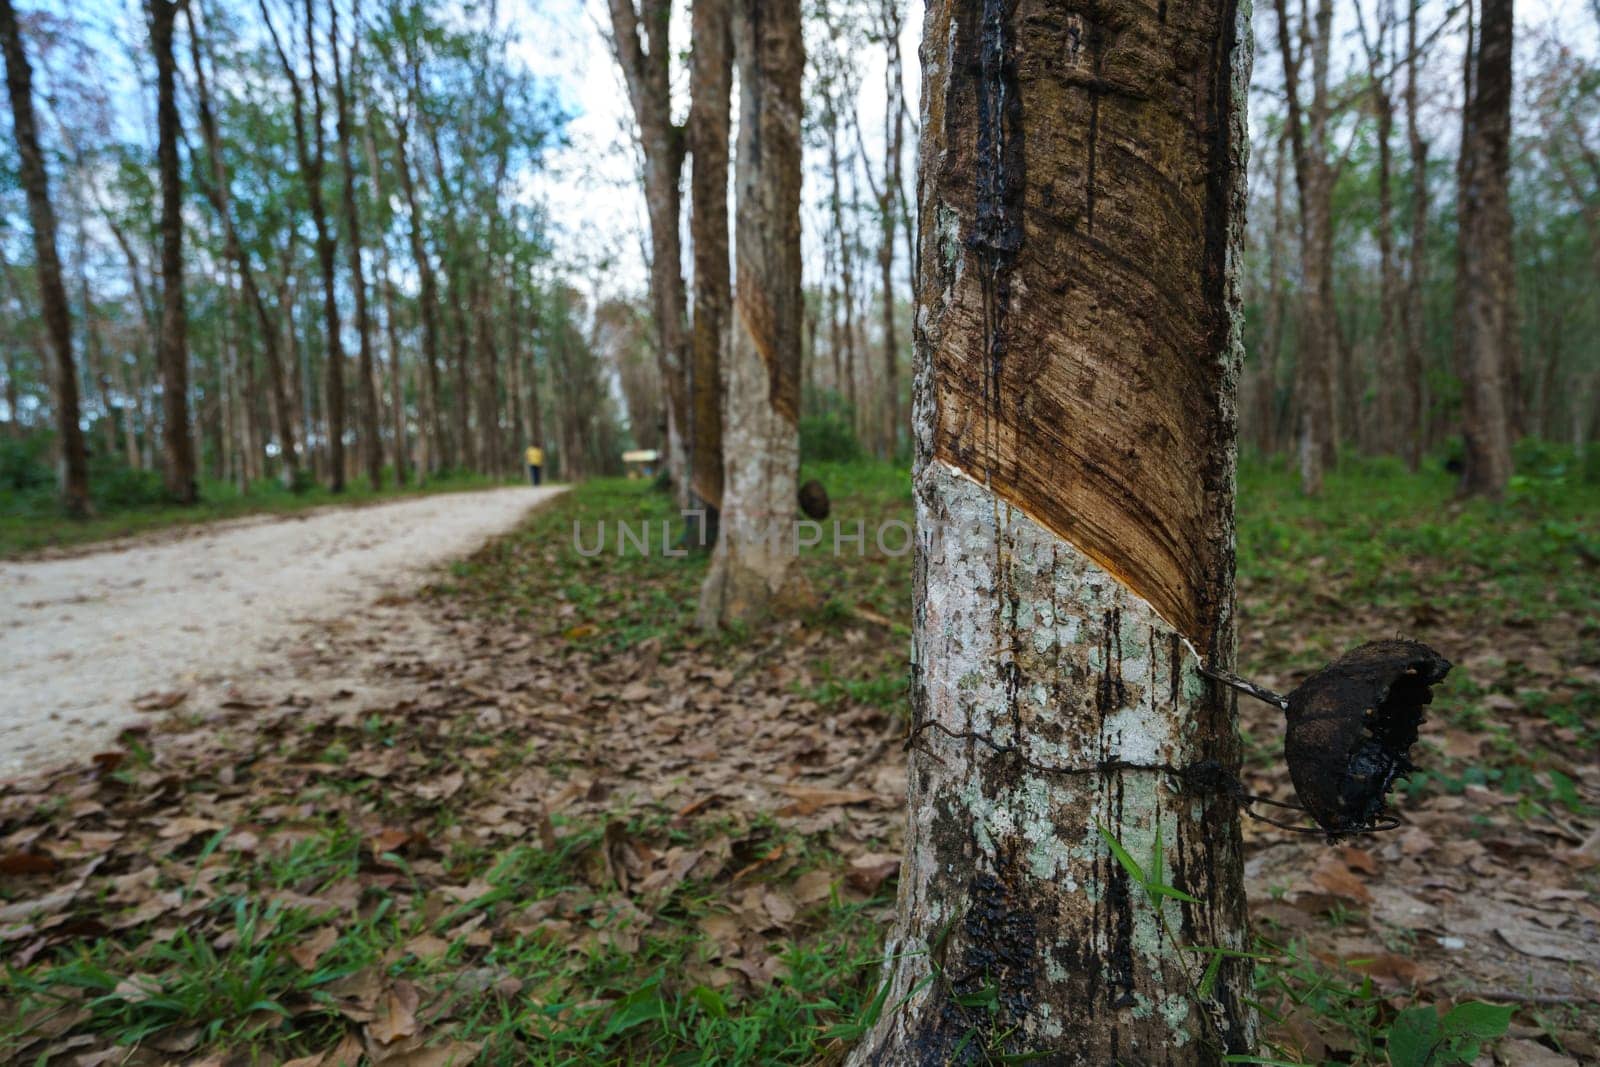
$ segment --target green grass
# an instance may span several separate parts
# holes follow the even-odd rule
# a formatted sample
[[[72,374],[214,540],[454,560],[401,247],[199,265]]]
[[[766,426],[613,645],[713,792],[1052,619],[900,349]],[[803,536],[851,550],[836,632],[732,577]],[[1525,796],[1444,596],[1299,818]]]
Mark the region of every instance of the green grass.
[[[426,485],[397,486],[389,479],[381,491],[374,491],[363,475],[351,480],[343,493],[337,495],[320,485],[293,492],[274,480],[256,482],[247,493],[241,493],[233,483],[208,480],[202,486],[201,503],[186,508],[160,502],[143,483],[128,504],[120,503],[115,495],[95,493],[97,515],[87,519],[71,519],[61,512],[52,492],[36,490],[21,492],[0,488],[0,560],[46,549],[84,545],[181,526],[200,524],[266,513],[290,513],[325,506],[357,506],[425,494],[490,488],[513,483],[483,475],[453,473],[432,478]]]

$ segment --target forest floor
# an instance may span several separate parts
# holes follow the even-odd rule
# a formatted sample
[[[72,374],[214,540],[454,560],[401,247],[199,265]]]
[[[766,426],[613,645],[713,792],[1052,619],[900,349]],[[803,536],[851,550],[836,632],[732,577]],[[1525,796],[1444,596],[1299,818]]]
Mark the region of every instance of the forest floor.
[[[523,487],[415,498],[355,509],[335,508],[172,529],[55,559],[0,563],[0,666],[6,677],[0,721],[0,777],[106,747],[128,724],[191,700],[198,705],[227,702],[238,689],[258,688],[294,671],[281,649],[310,623],[347,617],[378,596],[414,587],[420,573],[514,527],[532,507],[559,491]]]
[[[584,485],[410,596],[390,595],[360,615],[309,631],[283,654],[294,670],[223,702],[193,702],[75,767],[0,788],[0,951],[0,1058],[8,1062],[353,1064],[810,1062],[836,1060],[872,1012],[882,934],[891,918],[902,821],[910,557],[814,553],[804,563],[823,601],[805,617],[708,639],[689,629],[704,558],[664,556],[659,537],[671,503],[639,482]],[[1600,492],[1553,477],[1522,482],[1506,505],[1454,503],[1447,479],[1350,462],[1320,501],[1303,501],[1280,474],[1249,470],[1240,495],[1240,672],[1281,690],[1357,642],[1399,632],[1431,642],[1457,664],[1431,711],[1399,830],[1340,845],[1246,822],[1247,884],[1261,954],[1256,977],[1270,1056],[1279,1062],[1405,1063],[1389,1037],[1403,1008],[1482,999],[1515,1006],[1510,1032],[1480,1062],[1532,1066],[1600,1062],[1600,767]],[[818,470],[844,523],[909,516],[905,472],[859,466]],[[1251,791],[1288,798],[1271,709],[1240,702]],[[654,551],[576,553],[572,530],[619,519],[654,523]]]

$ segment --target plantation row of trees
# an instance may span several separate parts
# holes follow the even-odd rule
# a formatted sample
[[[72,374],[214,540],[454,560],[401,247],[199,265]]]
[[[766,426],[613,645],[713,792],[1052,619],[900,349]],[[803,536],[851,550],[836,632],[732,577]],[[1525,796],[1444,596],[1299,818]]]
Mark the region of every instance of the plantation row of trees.
[[[733,297],[721,281],[738,261],[719,216],[733,155],[734,46],[716,2],[692,6],[685,26],[658,0],[610,4],[608,28],[633,108],[649,226],[649,293],[598,299],[583,270],[552,257],[545,218],[529,189],[566,126],[554,89],[518,59],[519,27],[491,2],[444,14],[415,0],[149,0],[129,22],[4,9],[11,128],[0,195],[0,352],[5,433],[50,443],[68,510],[87,508],[89,461],[162,474],[168,497],[189,500],[202,480],[405,480],[450,470],[509,471],[524,443],[542,441],[569,477],[610,469],[624,444],[663,448],[680,483],[716,500],[718,369]],[[1311,493],[1344,447],[1418,463],[1459,440],[1465,488],[1497,494],[1510,474],[1509,447],[1523,434],[1585,446],[1600,429],[1600,73],[1584,34],[1526,22],[1503,1],[1317,0],[1257,8],[1250,205],[1242,278],[1248,346],[1240,425],[1257,452],[1293,457]],[[840,447],[903,460],[908,455],[914,211],[907,193],[920,125],[907,92],[904,7],[888,0],[817,0],[799,14],[799,237],[801,286],[787,333],[798,339],[795,408]]]
[[[552,88],[514,57],[518,31],[489,3],[446,14],[415,0],[262,0],[255,4],[149,0],[131,25],[14,9],[9,0],[0,9],[12,122],[0,200],[0,267],[5,433],[54,436],[65,508],[80,515],[90,508],[87,458],[161,473],[170,500],[192,502],[203,478],[304,484],[314,477],[336,490],[358,474],[375,486],[458,470],[503,473],[516,469],[525,444],[545,440],[572,476],[614,466],[622,432],[600,356],[605,317],[581,295],[580,278],[551,258],[544,216],[527,190],[568,121]],[[129,67],[134,99],[118,93],[120,66]]]
[[[1593,49],[1600,10],[1567,12],[1565,23],[1535,24],[1510,1],[1320,0],[1299,4],[1258,5],[1250,216],[1244,276],[1248,351],[1241,423],[1247,441],[1262,453],[1292,452],[1307,492],[1315,492],[1342,447],[1401,457],[1412,468],[1459,436],[1464,490],[1494,495],[1504,490],[1511,471],[1511,445],[1526,434],[1583,448],[1600,434],[1600,67]]]
[[[1498,494],[1510,475],[1510,445],[1526,434],[1583,448],[1600,429],[1600,62],[1578,42],[1595,36],[1587,21],[1570,34],[1559,24],[1531,24],[1500,0],[1452,4],[1422,0],[1319,0],[1257,6],[1249,224],[1241,286],[1245,301],[1247,358],[1240,424],[1256,452],[1291,458],[1312,494],[1343,449],[1401,457],[1410,467],[1448,448],[1468,491]],[[904,457],[909,443],[907,369],[915,213],[906,194],[905,152],[915,152],[919,129],[903,88],[902,5],[871,0],[821,0],[805,9],[806,270],[802,339],[804,410],[839,422],[880,457]],[[692,251],[683,255],[672,219],[695,214],[681,194],[705,111],[668,103],[671,67],[664,56],[652,103],[638,116],[652,216],[652,303],[666,380],[692,378],[691,339],[715,331],[715,309],[684,300],[682,262],[696,275],[718,265],[701,259],[700,234],[690,223]],[[640,25],[671,28],[662,4],[635,6]],[[689,92],[707,48],[694,28]],[[668,419],[674,443],[691,437],[684,419]],[[688,404],[689,388],[680,384],[666,402]]]

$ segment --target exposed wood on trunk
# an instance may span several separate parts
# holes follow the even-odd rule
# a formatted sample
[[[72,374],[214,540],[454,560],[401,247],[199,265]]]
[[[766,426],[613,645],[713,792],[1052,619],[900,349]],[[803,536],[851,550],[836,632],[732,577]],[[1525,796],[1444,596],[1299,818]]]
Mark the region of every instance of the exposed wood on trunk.
[[[729,165],[732,77],[731,0],[694,0],[691,105],[688,122],[689,147],[693,158],[691,185],[691,230],[694,259],[694,310],[689,371],[691,395],[690,446],[694,505],[707,510],[706,529],[714,530],[723,492],[722,389],[721,352],[727,327],[730,295],[727,199]]]
[[[13,138],[19,161],[19,178],[26,197],[32,232],[42,311],[53,357],[53,394],[60,461],[60,497],[66,513],[80,517],[90,513],[87,454],[81,427],[78,376],[73,354],[70,313],[57,247],[57,224],[49,190],[49,180],[39,143],[32,91],[32,74],[11,0],[0,0],[0,47],[5,59],[7,88],[13,117]]]
[[[1241,760],[1229,695],[1201,675],[1199,655],[1226,662],[1233,652],[1234,403],[1242,348],[1236,276],[1243,222],[1248,23],[1231,0],[1150,6],[1121,0],[1089,10],[1059,0],[931,3],[924,38],[920,257],[914,399],[918,525],[908,837],[879,1020],[852,1056],[856,1064],[931,1062],[1044,1056],[1053,1062],[1211,1064],[1255,1052],[1249,961],[1226,959],[1203,996],[1186,944],[1240,950],[1248,944],[1237,807],[1225,786],[1160,770],[1206,764],[1233,773]],[[1101,824],[1141,861],[1158,851],[1162,871],[1195,902],[1148,898],[1096,833]]]
[[[733,36],[740,86],[739,132],[735,179],[737,198],[734,315],[725,369],[725,478],[720,536],[701,595],[698,619],[703,628],[750,620],[798,606],[809,597],[794,552],[799,460],[800,344],[802,309],[800,242],[801,86],[804,59],[799,0],[735,0]]]

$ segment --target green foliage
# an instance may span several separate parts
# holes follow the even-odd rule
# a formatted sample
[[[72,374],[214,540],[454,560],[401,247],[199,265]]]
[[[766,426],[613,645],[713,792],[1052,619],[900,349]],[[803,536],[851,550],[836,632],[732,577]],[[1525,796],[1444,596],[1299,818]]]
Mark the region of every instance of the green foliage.
[[[1401,1012],[1389,1027],[1387,1033],[1387,1052],[1391,1067],[1448,1067],[1459,1064],[1471,1064],[1477,1057],[1482,1045],[1503,1035],[1508,1028],[1513,1009],[1470,1000],[1457,1005],[1441,1017],[1432,1005],[1413,1006]]]
[[[825,413],[805,416],[800,421],[799,430],[802,461],[808,463],[850,463],[860,459],[863,450],[846,412],[832,411]]]
[[[53,436],[42,432],[26,436],[0,438],[0,488],[6,495],[54,491],[55,477],[49,464],[49,458]]]

